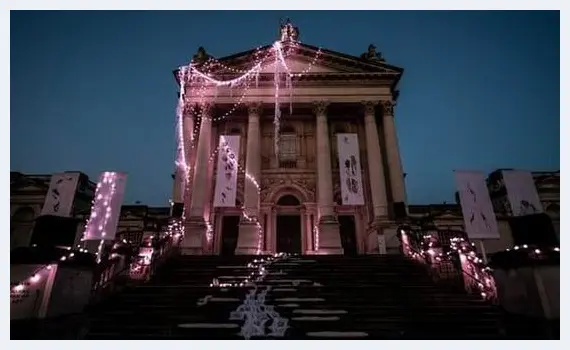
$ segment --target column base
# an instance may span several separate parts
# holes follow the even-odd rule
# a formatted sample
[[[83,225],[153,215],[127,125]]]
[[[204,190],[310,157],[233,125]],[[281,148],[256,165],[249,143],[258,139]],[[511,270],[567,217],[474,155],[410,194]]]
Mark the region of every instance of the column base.
[[[259,254],[258,248],[263,249],[263,241],[260,248],[258,247],[259,243],[259,230],[256,224],[251,223],[247,222],[248,223],[240,223],[239,228],[238,243],[235,252],[236,255],[254,255]]]
[[[180,251],[182,255],[204,255],[203,242],[203,238],[205,237],[207,229],[206,223],[204,222],[203,218],[190,218],[185,224],[185,233],[184,238],[181,242]]]
[[[400,243],[397,237],[397,224],[384,218],[377,218],[368,226],[367,254],[392,255],[397,255],[401,254]]]
[[[342,255],[344,252],[340,238],[339,225],[335,218],[331,216],[330,217],[324,216],[326,217],[321,217],[318,227],[319,232],[318,237],[319,235],[318,250],[314,253],[318,255],[327,254],[337,254]]]

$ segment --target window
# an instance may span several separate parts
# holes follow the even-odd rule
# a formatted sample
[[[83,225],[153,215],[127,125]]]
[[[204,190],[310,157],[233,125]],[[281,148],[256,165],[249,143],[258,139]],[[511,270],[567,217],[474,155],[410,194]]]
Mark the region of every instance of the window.
[[[279,152],[280,160],[288,161],[292,160],[296,160],[297,156],[296,147],[296,134],[284,134],[280,136]]]
[[[283,132],[280,136],[279,143],[279,168],[296,168],[297,154],[297,137],[293,128],[289,127],[283,128]]]

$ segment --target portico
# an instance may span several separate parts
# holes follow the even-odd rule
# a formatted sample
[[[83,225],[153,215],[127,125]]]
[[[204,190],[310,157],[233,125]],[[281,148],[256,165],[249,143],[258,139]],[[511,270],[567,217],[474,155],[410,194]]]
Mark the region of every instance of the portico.
[[[214,88],[201,81],[206,87],[201,98],[188,94],[186,104],[193,108],[185,108],[184,122],[193,126],[194,135],[185,137],[193,142],[188,151],[192,164],[187,186],[175,185],[175,198],[191,198],[185,202],[186,224],[184,251],[189,254],[221,254],[225,234],[236,230],[231,225],[238,225],[234,254],[273,253],[283,249],[304,254],[343,254],[346,248],[359,254],[378,253],[378,236],[390,235],[394,228],[393,202],[405,202],[405,185],[394,123],[395,86],[403,70],[387,64],[377,56],[354,57],[298,43],[281,43],[289,48],[285,58],[291,81],[280,88],[278,98],[275,92],[275,61],[259,68],[255,84],[238,89],[222,86]],[[215,183],[219,153],[216,149],[221,138],[240,140],[232,150],[236,155],[235,205],[221,205],[214,202],[214,193],[220,185]],[[254,60],[251,51],[215,60],[219,66],[245,71],[249,61]],[[235,79],[236,73],[219,73],[214,74],[218,82]],[[340,140],[349,141],[353,146],[351,155],[347,155]],[[223,217],[240,216],[233,224]],[[311,63],[307,57],[320,56],[316,63]],[[391,237],[384,237],[389,252]],[[272,48],[266,47],[266,53],[270,57]],[[298,73],[303,79],[294,80]],[[233,190],[229,183],[223,186]]]

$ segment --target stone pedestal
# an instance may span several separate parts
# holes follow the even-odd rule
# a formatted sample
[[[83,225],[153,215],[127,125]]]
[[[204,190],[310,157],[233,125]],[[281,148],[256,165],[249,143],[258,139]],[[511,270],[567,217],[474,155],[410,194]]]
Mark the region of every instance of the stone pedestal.
[[[237,246],[235,252],[236,255],[254,255],[258,254],[259,232],[259,228],[255,223],[251,222],[241,222],[239,228],[239,233]],[[263,244],[259,249],[263,250]]]
[[[390,222],[383,218],[377,218],[368,226],[368,243],[367,254],[394,255],[401,254],[399,241],[397,237],[397,227],[394,223]]]
[[[344,253],[341,242],[340,238],[339,225],[335,218],[331,216],[323,216],[320,221],[318,225],[319,235],[319,245],[316,254],[323,255],[329,255],[336,254],[341,255]]]
[[[180,246],[181,254],[184,255],[201,255],[204,253],[203,246],[203,240],[206,235],[207,230],[207,226],[202,217],[195,217],[188,220],[185,224],[185,234]]]

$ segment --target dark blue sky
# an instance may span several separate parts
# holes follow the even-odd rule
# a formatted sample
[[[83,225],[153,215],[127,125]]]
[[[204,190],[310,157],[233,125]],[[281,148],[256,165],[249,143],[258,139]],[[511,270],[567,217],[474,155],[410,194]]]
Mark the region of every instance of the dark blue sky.
[[[560,157],[559,105],[560,101],[559,12],[451,12],[390,11],[342,12],[311,11],[105,12],[19,12],[11,11],[11,169],[29,173],[47,173],[68,170],[81,170],[94,179],[104,170],[128,171],[126,204],[139,200],[150,205],[166,205],[171,193],[175,144],[174,127],[177,88],[171,72],[173,68],[189,60],[200,45],[217,58],[273,42],[277,37],[279,17],[290,17],[300,29],[302,42],[358,56],[373,42],[389,62],[405,69],[396,118],[410,204],[422,204],[452,201],[454,190],[453,169],[492,171],[497,168],[511,167],[532,170],[558,170]]]

